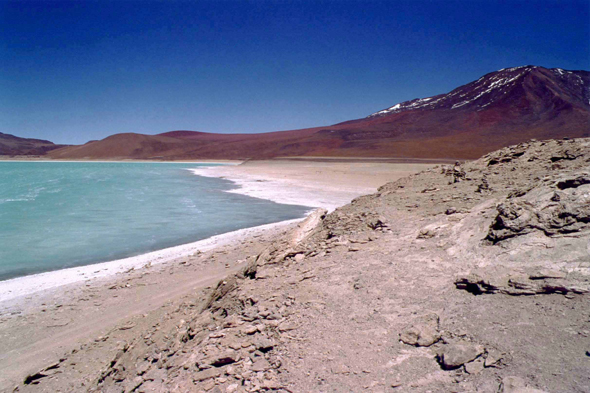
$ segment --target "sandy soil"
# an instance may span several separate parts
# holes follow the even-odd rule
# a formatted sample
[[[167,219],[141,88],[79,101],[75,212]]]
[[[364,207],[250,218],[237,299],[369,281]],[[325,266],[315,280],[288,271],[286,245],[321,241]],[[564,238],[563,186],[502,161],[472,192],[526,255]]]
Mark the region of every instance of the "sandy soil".
[[[237,166],[225,167],[215,167],[204,169],[196,169],[192,172],[203,176],[222,177],[236,182],[239,188],[233,191],[255,197],[272,200],[280,203],[295,204],[326,208],[330,211],[349,202],[356,197],[374,192],[380,186],[384,184],[426,169],[434,164],[414,163],[394,163],[372,162],[368,159],[364,162],[335,162],[328,160],[321,162],[313,161],[277,160],[267,161],[248,161]]]
[[[201,298],[207,289],[228,274],[238,270],[294,224],[287,222],[277,225],[249,230],[201,243],[121,261],[35,276],[0,283],[0,386],[3,391],[10,391],[16,386],[21,385],[24,378],[53,363],[76,353],[85,353],[80,362],[87,371],[102,368],[118,345],[141,330],[151,326],[188,299]],[[233,191],[280,202],[325,207],[332,210],[361,195],[375,191],[378,186],[426,168],[428,164],[353,163],[285,161],[265,161],[225,167],[212,167],[198,172],[206,176],[222,176],[237,182],[240,188]],[[79,372],[71,381],[79,386],[89,383],[92,373]]]

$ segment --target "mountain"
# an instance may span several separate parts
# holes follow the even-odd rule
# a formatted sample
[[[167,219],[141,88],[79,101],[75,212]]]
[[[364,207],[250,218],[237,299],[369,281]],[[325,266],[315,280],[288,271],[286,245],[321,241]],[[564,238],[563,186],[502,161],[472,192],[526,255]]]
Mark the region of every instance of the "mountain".
[[[0,133],[0,155],[8,155],[12,156],[19,155],[43,155],[52,150],[63,147],[66,145],[58,145],[46,140],[33,139],[16,137],[16,136],[8,134]]]
[[[551,69],[535,66],[525,66],[499,70],[485,75],[477,80],[445,94],[402,102],[364,118],[324,127],[256,134],[217,134],[188,131],[174,131],[152,136],[137,134],[117,134],[100,141],[54,150],[48,154],[55,158],[81,158],[188,159],[211,158],[243,159],[250,158],[258,159],[289,156],[390,157],[411,158],[444,158],[471,159],[500,148],[532,139],[590,137],[590,71],[569,71],[558,68]]]

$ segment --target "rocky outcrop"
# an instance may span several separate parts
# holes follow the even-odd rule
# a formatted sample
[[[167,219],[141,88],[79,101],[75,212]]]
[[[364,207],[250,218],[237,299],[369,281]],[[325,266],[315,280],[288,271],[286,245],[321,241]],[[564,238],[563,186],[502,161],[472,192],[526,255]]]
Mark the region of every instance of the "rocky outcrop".
[[[522,270],[518,271],[500,267],[496,267],[487,271],[483,269],[482,270],[459,276],[454,283],[458,289],[463,289],[476,295],[487,294],[501,293],[514,296],[523,295],[551,294],[555,293],[567,295],[568,294],[584,294],[590,292],[590,286],[586,277],[574,274],[568,274],[564,272],[544,269],[528,269],[533,272],[529,274],[524,274]]]
[[[498,213],[490,227],[489,233],[486,239],[495,244],[503,240],[541,230],[546,236],[568,236],[579,235],[581,231],[588,231],[590,222],[590,175],[584,172],[580,172],[558,179],[560,180],[546,179],[553,184],[547,185],[543,184],[521,193],[516,197],[511,198],[497,206]]]
[[[95,387],[92,391],[129,391],[140,392],[163,391],[204,391],[227,392],[260,391],[275,391],[284,388],[279,379],[283,360],[276,346],[297,327],[290,317],[289,308],[294,301],[285,294],[277,294],[268,298],[250,288],[257,286],[257,280],[264,280],[264,273],[258,270],[266,265],[280,264],[301,254],[296,251],[301,242],[310,236],[321,223],[326,214],[326,210],[318,209],[293,229],[274,242],[237,274],[220,281],[212,291],[201,311],[191,321],[180,320],[173,330],[156,340],[159,333],[157,327],[131,344],[126,345],[119,351],[94,383]]]

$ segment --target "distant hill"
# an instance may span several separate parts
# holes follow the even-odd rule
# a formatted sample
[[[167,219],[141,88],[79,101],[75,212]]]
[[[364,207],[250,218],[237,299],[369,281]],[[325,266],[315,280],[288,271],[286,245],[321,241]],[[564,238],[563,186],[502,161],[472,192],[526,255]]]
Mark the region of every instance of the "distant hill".
[[[46,140],[33,139],[16,137],[16,136],[8,134],[0,133],[0,155],[7,155],[11,156],[22,155],[43,155],[52,150],[66,146],[64,145],[58,145]]]
[[[445,94],[400,103],[364,118],[324,127],[256,134],[218,134],[190,131],[174,131],[157,135],[119,134],[80,146],[71,146],[51,151],[48,155],[55,158],[104,159],[128,158],[139,159],[196,159],[203,158],[222,159],[259,159],[286,156],[400,157],[413,158],[475,158],[502,147],[532,139],[590,137],[590,71],[569,71],[557,68],[551,69],[535,66],[524,66],[496,71]]]

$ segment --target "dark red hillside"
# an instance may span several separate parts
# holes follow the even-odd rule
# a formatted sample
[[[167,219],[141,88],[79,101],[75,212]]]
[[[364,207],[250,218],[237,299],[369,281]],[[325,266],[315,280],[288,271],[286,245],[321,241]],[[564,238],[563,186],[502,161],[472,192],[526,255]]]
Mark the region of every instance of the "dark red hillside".
[[[154,136],[134,134],[117,135],[81,146],[62,148],[49,153],[54,158],[86,158],[189,159],[210,158],[244,159],[249,158],[260,159],[287,156],[399,157],[418,158],[475,158],[502,147],[531,139],[590,137],[590,73],[586,71],[570,71],[532,66],[524,66],[493,72],[446,94],[403,102],[363,118],[324,127],[256,134],[217,134],[188,131],[174,131]]]
[[[49,151],[65,146],[63,145],[57,145],[52,142],[45,140],[34,139],[17,137],[9,134],[0,133],[0,155],[7,155],[11,156],[22,155],[44,155]]]

